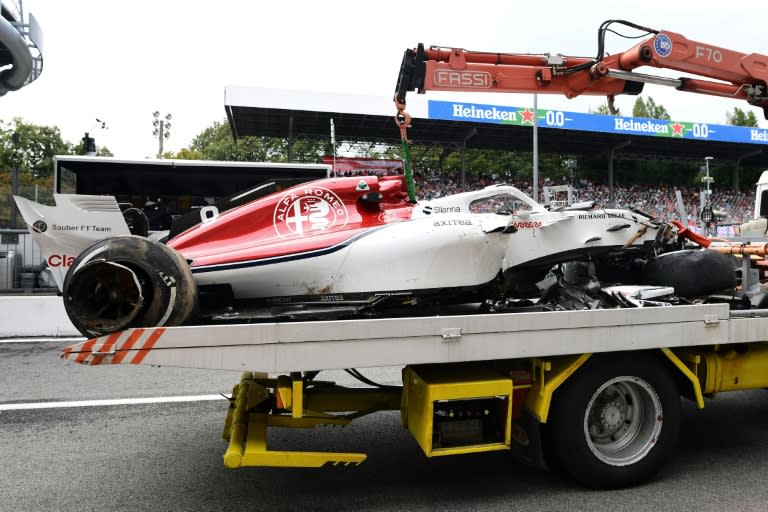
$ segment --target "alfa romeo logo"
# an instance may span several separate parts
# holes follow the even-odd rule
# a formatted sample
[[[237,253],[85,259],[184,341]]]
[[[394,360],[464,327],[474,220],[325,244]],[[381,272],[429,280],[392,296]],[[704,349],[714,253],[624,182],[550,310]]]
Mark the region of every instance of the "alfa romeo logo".
[[[345,205],[335,193],[322,187],[308,187],[300,190],[294,190],[284,195],[275,207],[273,221],[276,233],[280,236],[302,236],[329,229],[346,226],[348,219],[348,213]]]
[[[35,232],[42,233],[46,231],[47,229],[47,225],[44,221],[40,220],[38,220],[34,222],[32,227]]]

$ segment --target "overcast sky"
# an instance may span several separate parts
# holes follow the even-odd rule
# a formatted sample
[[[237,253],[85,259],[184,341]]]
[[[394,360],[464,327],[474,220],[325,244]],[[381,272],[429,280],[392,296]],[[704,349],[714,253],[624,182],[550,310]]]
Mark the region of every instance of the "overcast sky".
[[[0,117],[4,122],[18,116],[31,123],[59,127],[65,140],[75,143],[102,118],[109,129],[92,131],[99,146],[106,146],[119,158],[144,158],[157,153],[157,139],[152,134],[152,111],[173,114],[172,126],[165,150],[176,151],[189,145],[194,136],[215,121],[224,121],[224,88],[229,85],[326,91],[387,97],[392,95],[403,51],[420,43],[496,52],[558,53],[576,56],[595,56],[597,49],[597,28],[606,19],[624,19],[653,28],[677,32],[693,40],[747,53],[768,54],[768,40],[765,36],[768,2],[736,3],[710,0],[688,1],[553,0],[497,1],[484,0],[431,2],[391,0],[384,2],[345,1],[153,0],[112,1],[96,0],[26,0],[23,7],[38,19],[45,37],[43,74],[34,84],[0,98]],[[766,126],[762,111],[736,101],[679,92],[659,86],[646,86],[644,93],[665,106],[674,119],[724,124],[725,113],[735,107],[754,110],[762,126]],[[570,100],[554,95],[539,95],[537,106],[585,113],[605,102],[602,98],[584,97]],[[478,102],[531,105],[532,94],[515,95],[501,102],[497,95],[485,94]],[[635,42],[610,36],[606,50],[613,54],[630,48]],[[635,97],[619,97],[617,104],[624,114],[630,115]]]

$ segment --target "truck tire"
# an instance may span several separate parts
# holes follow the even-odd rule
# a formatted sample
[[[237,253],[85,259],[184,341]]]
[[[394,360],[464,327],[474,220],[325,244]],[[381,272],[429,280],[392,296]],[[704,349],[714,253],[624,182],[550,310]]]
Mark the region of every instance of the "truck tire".
[[[197,289],[188,264],[181,254],[165,245],[137,236],[121,236],[106,239],[95,243],[78,256],[68,272],[63,285],[63,295],[65,309],[74,326],[86,337],[94,337],[133,327],[151,327],[180,325],[187,322],[196,316],[198,308]]]
[[[630,353],[616,356],[594,356],[556,391],[545,430],[546,453],[552,466],[585,487],[600,489],[622,488],[646,482],[660,470],[676,444],[680,425],[680,397],[675,380],[661,360],[649,354]]]

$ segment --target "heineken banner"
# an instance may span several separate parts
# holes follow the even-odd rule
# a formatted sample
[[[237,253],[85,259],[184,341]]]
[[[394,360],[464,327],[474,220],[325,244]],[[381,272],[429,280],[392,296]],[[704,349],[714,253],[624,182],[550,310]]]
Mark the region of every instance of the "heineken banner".
[[[634,135],[760,144],[768,144],[768,129],[679,121],[579,113],[556,110],[537,109],[535,113],[532,108],[481,104],[449,101],[428,100],[428,118],[432,119],[526,126],[533,126],[535,115],[538,127],[597,132],[625,135]]]

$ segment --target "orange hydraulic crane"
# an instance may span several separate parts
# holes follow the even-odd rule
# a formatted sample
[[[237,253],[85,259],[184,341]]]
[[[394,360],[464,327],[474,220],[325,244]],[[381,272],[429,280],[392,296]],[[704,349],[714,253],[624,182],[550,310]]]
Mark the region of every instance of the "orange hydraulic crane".
[[[457,48],[424,47],[421,43],[417,48],[405,51],[397,83],[394,101],[397,107],[397,121],[403,132],[411,120],[406,111],[406,92],[416,90],[420,93],[432,90],[474,92],[499,92],[559,94],[572,98],[583,94],[613,96],[620,94],[639,94],[646,83],[672,86],[683,91],[747,100],[750,105],[762,107],[768,119],[768,56],[754,53],[746,54],[691,40],[675,32],[655,30],[622,20],[607,20],[598,29],[598,50],[596,58],[570,57],[557,54],[520,54],[475,52]],[[643,31],[648,37],[625,52],[605,56],[605,37],[607,32],[617,33],[611,27],[615,23]],[[633,70],[645,66],[676,70],[704,78],[670,78],[638,73]]]

